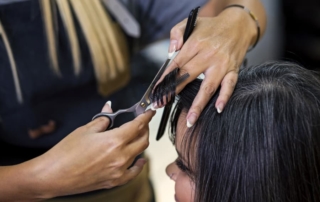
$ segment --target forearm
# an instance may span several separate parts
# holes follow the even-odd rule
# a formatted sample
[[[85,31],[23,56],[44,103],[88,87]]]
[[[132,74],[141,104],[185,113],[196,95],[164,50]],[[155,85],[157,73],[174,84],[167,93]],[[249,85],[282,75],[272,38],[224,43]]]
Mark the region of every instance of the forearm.
[[[41,186],[41,180],[38,179],[34,171],[33,162],[27,162],[18,165],[10,166],[4,166],[0,167],[0,201],[36,201],[40,200],[41,196]]]
[[[257,18],[259,22],[261,33],[260,39],[264,33],[266,28],[267,20],[266,12],[262,3],[260,0],[209,0],[208,2],[200,13],[200,16],[207,17],[213,17],[217,16],[223,11],[226,6],[233,4],[239,4],[244,6],[250,10]],[[251,29],[257,29],[254,21],[245,11],[241,11],[244,15],[248,16],[245,18],[248,22],[247,27]],[[239,9],[241,8],[230,8],[235,10],[231,11],[227,11],[231,13],[235,11],[237,9],[241,10]],[[255,39],[254,40],[253,38],[252,43],[254,43]]]

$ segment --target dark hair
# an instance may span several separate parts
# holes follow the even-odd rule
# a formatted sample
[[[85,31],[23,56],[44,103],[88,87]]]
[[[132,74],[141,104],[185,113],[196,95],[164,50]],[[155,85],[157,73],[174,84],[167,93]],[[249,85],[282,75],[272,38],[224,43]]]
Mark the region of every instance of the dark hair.
[[[317,76],[312,72],[292,63],[278,62],[271,62],[257,66],[240,69],[238,81],[233,94],[223,112],[219,114],[215,108],[215,102],[219,94],[217,92],[204,109],[196,124],[186,134],[183,141],[185,148],[196,146],[195,153],[189,152],[188,157],[193,159],[195,174],[194,178],[196,192],[195,201],[200,202],[207,202],[211,201],[222,202],[232,201],[239,202],[283,202],[320,201],[320,82]],[[201,85],[201,80],[196,80],[188,84],[178,96],[178,102],[171,118],[171,127],[174,137],[177,126],[177,121],[182,111],[188,111]]]

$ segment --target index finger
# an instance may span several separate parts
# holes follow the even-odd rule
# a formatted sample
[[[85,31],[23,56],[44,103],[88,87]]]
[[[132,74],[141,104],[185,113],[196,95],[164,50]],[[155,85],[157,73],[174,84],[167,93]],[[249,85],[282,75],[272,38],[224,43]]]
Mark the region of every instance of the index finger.
[[[117,133],[117,137],[122,139],[122,141],[129,142],[137,138],[144,129],[149,123],[152,119],[156,112],[151,110],[148,110],[148,111],[140,115],[133,120],[124,124],[118,128],[111,130]]]
[[[185,65],[195,58],[198,54],[199,53],[198,46],[197,42],[193,40],[193,35],[190,36],[190,37],[182,47],[180,51],[167,67],[166,69],[160,78],[156,85],[163,81],[164,77],[174,70],[176,67],[180,68],[181,75],[187,73],[189,73],[190,75],[189,82],[193,80],[202,73],[202,69],[200,68],[193,68],[192,71],[196,71],[196,73],[195,74],[190,74],[189,70],[185,67]],[[196,28],[195,26],[195,32],[196,30],[197,26]],[[183,38],[183,36],[180,37]]]
[[[186,26],[187,19],[185,19],[179,23],[172,28],[170,32],[170,39],[169,54],[169,58],[175,51],[180,50],[181,46],[182,48],[183,42],[183,36]]]

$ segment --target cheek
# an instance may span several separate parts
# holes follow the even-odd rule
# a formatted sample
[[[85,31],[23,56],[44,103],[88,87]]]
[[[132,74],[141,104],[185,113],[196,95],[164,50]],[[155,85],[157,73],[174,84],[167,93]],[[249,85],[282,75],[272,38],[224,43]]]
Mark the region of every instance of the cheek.
[[[189,176],[182,172],[180,172],[175,181],[175,196],[178,202],[193,202],[194,200],[194,184],[190,178],[189,177]]]

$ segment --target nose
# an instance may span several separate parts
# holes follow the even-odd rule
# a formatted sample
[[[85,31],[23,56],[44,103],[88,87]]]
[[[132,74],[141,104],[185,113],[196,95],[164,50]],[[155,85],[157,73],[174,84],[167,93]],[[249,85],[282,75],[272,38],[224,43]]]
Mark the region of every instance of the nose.
[[[173,162],[169,164],[166,168],[166,173],[169,177],[171,179],[174,181],[176,181],[177,176],[179,172],[179,170],[175,162]]]

